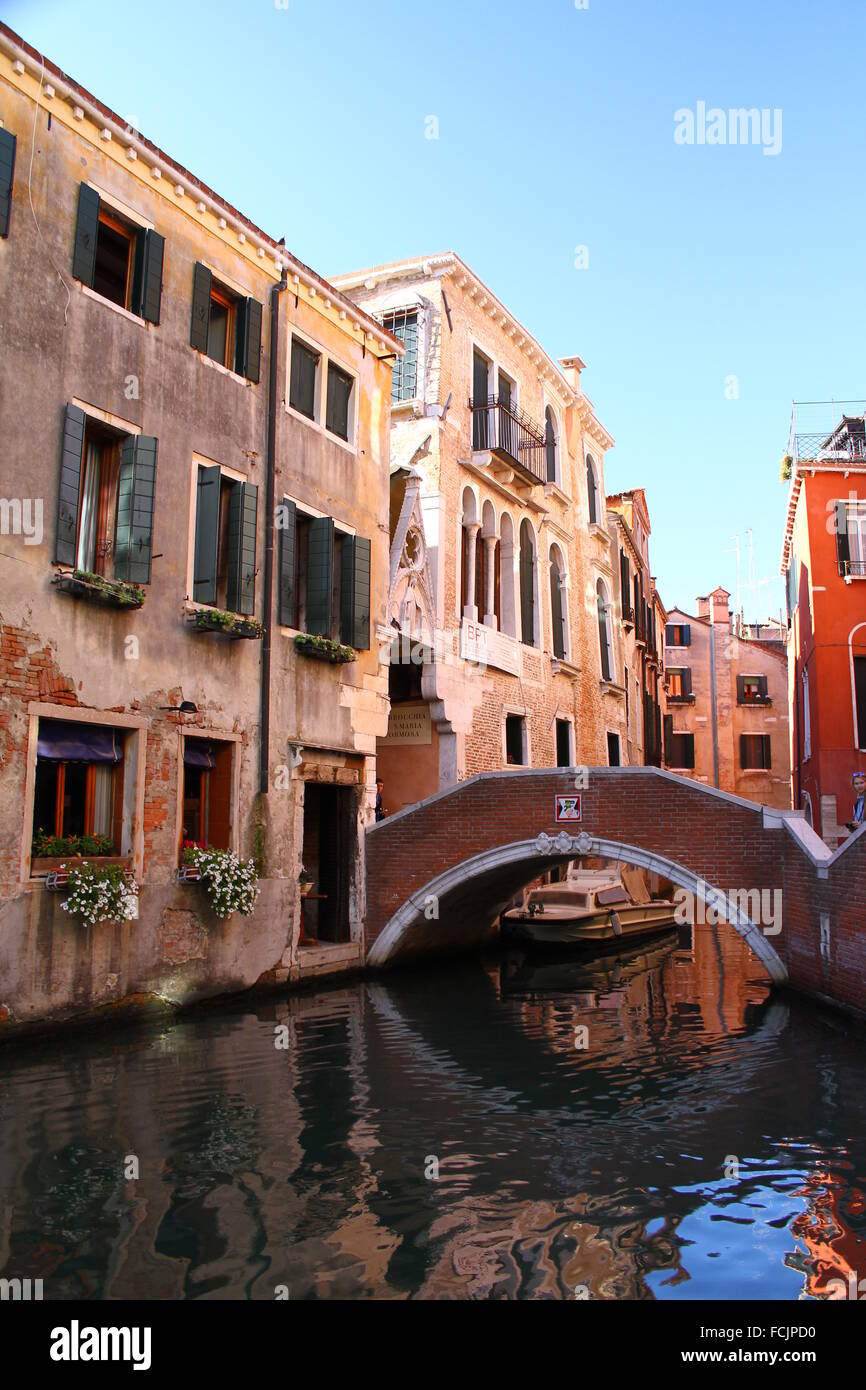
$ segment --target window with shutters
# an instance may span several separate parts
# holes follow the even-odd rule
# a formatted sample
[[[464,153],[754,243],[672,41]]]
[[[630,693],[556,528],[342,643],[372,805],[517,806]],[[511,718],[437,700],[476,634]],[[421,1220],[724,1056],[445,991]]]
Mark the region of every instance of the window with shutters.
[[[234,290],[218,280],[208,266],[196,262],[193,278],[193,295],[190,340],[191,345],[216,364],[255,383],[260,380],[262,306],[260,302]]]
[[[371,545],[369,539],[344,532],[329,517],[314,517],[303,512],[292,500],[284,498],[277,509],[278,547],[278,618],[281,625],[315,636],[328,637],[359,650],[370,648],[370,579]]]
[[[668,685],[668,701],[673,702],[685,703],[694,701],[691,682],[691,668],[678,668],[668,667],[666,672]]]
[[[124,434],[70,404],[66,409],[63,425],[54,562],[91,574],[138,584],[150,582],[157,446],[155,437]]]
[[[329,360],[327,368],[326,429],[340,438],[348,442],[354,433],[353,415],[355,378]]]
[[[127,776],[133,776],[136,760],[132,755],[136,733],[120,726],[40,717],[38,721],[34,781],[32,858],[50,858],[79,851],[73,846],[49,843],[52,839],[66,842],[75,837],[97,837],[93,843],[80,847],[87,857],[128,854],[131,850],[132,816],[124,804],[130,800],[125,794]]]
[[[192,600],[197,603],[248,616],[255,615],[255,595],[257,518],[257,485],[223,472],[217,464],[198,464],[196,471],[196,512],[193,563]]]
[[[665,645],[674,647],[679,646],[687,647],[691,645],[690,636],[690,624],[667,624],[665,630]]]
[[[318,415],[319,378],[321,362],[321,355],[300,339],[293,336],[291,354],[289,403],[292,408],[311,420],[316,420]]]
[[[695,766],[694,733],[678,733],[674,732],[671,736],[671,756],[670,767],[692,771]]]
[[[381,320],[384,328],[403,343],[405,348],[404,355],[395,358],[392,370],[392,404],[414,399],[418,394],[418,311],[414,309],[401,309],[383,313]]]
[[[537,630],[538,626],[537,577],[535,538],[531,524],[525,517],[520,526],[519,537],[519,565],[521,628],[521,640],[525,645],[534,646],[538,645]]]
[[[770,703],[768,695],[767,677],[763,675],[738,675],[737,680],[737,704],[766,704]]]
[[[740,767],[745,770],[769,770],[771,766],[771,742],[770,735],[764,734],[740,734]]]
[[[185,735],[183,742],[183,784],[181,842],[181,860],[184,848],[196,845],[204,848],[233,849],[233,830],[236,820],[234,763],[236,746],[235,742]]]
[[[558,439],[554,417],[552,409],[548,406],[545,410],[545,448],[546,482],[555,484],[560,482],[558,458],[559,453],[558,446]]]
[[[73,275],[96,294],[119,307],[155,324],[159,324],[164,250],[164,238],[153,230],[138,224],[126,217],[89,185],[82,183],[79,189],[79,200],[73,260]]]
[[[6,238],[9,234],[17,138],[14,134],[5,129],[0,129],[0,237]]]
[[[587,491],[589,524],[601,525],[601,514],[599,490],[595,464],[592,456],[588,454],[586,458]]]
[[[866,500],[855,499],[843,500],[835,502],[835,525],[837,556],[837,566],[840,576],[846,579],[857,578],[866,578]]]
[[[554,657],[563,660],[567,659],[569,651],[568,632],[568,616],[565,567],[561,551],[555,544],[551,549],[549,570],[551,610],[552,646]]]
[[[614,679],[614,659],[613,654],[610,603],[608,592],[603,580],[598,580],[596,590],[601,670],[602,679],[611,683]]]

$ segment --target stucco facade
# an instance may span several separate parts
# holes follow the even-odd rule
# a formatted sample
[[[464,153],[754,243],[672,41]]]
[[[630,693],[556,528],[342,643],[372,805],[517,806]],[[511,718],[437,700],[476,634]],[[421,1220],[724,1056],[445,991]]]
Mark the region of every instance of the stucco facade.
[[[307,909],[307,935],[318,925],[341,964],[361,962],[363,913],[362,830],[372,813],[376,740],[387,728],[387,671],[376,632],[385,621],[389,562],[388,489],[391,365],[403,348],[339,292],[79,87],[3,28],[0,32],[0,109],[4,146],[16,156],[7,233],[0,241],[0,322],[3,338],[0,583],[0,1017],[10,1025],[153,995],[176,1000],[303,974],[298,876],[305,855],[317,890]],[[57,797],[57,733],[75,724],[90,759],[98,730],[113,730],[113,849],[140,882],[139,920],[85,931],[60,908],[32,854],[34,831],[50,800],[48,830],[78,823],[76,763]],[[205,807],[213,836],[259,865],[263,887],[253,916],[220,922],[209,911],[200,885],[177,883],[181,841],[205,832]],[[301,654],[294,639],[304,629],[354,641],[354,659],[340,665]],[[75,572],[138,582],[135,604],[114,607]],[[310,532],[332,568],[322,580],[312,539],[301,562],[289,544]],[[297,339],[309,366],[309,407],[292,369]],[[131,245],[126,301],[113,261]],[[204,336],[195,347],[197,303],[204,284]],[[124,513],[124,479],[132,480],[131,518]],[[135,298],[142,249],[146,291]],[[323,953],[311,953],[310,970],[327,967]],[[232,630],[212,631],[219,611]]]
[[[668,611],[665,632],[665,767],[706,784],[781,810],[790,808],[790,766],[787,699],[787,671],[785,655],[779,644],[746,638],[731,617],[726,590],[719,588],[699,599],[695,616],[675,607]]]
[[[866,772],[866,487],[866,421],[861,417],[844,417],[830,434],[795,434],[782,564],[787,587],[790,732],[793,800],[832,850],[847,836],[856,794],[851,780],[856,772]]]
[[[662,730],[661,709],[664,681],[664,629],[666,614],[652,575],[649,556],[650,519],[644,489],[633,489],[607,497],[607,523],[617,575],[618,606],[620,618],[617,628],[621,651],[622,682],[628,692],[626,753],[622,763],[662,766]]]
[[[616,645],[616,576],[604,510],[604,455],[613,443],[581,389],[579,357],[554,362],[458,257],[452,253],[335,277],[334,283],[404,340],[407,354],[392,399],[391,629],[396,639],[391,667],[392,716],[387,737],[378,741],[378,770],[384,781],[384,807],[389,813],[476,773],[509,765],[546,766],[608,763],[608,735],[625,744],[625,693]],[[602,596],[609,652],[602,658],[598,597]]]

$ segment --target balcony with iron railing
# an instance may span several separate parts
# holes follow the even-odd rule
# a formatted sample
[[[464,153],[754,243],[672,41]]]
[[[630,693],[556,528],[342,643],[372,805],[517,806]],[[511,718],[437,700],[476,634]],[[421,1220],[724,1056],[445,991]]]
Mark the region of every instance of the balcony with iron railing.
[[[792,408],[788,448],[788,458],[799,463],[854,464],[866,464],[866,409],[863,402],[816,402],[795,402]],[[844,413],[853,409],[857,413]]]
[[[485,401],[470,400],[469,407],[472,413],[472,452],[490,452],[494,457],[514,471],[523,481],[533,485],[546,481],[546,445],[543,429],[515,405],[496,396],[489,396]]]
[[[860,559],[840,559],[837,563],[837,569],[840,577],[847,580],[853,578],[866,579],[866,560]]]

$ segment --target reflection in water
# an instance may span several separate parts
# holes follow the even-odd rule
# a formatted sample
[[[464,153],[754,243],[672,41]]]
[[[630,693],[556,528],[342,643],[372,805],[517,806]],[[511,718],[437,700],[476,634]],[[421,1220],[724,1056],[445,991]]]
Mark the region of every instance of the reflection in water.
[[[743,942],[728,927],[705,926],[587,966],[567,959],[532,961],[511,949],[482,963],[456,962],[323,992],[187,1015],[170,1023],[7,1049],[0,1087],[0,1276],[43,1278],[46,1298],[268,1298],[283,1284],[292,1298],[786,1298],[839,1296],[832,1280],[866,1276],[866,1163],[863,1032],[837,1017],[774,996]],[[139,1159],[138,1180],[123,1176],[130,1155]],[[288,1048],[275,1047],[279,1025],[289,1028]]]

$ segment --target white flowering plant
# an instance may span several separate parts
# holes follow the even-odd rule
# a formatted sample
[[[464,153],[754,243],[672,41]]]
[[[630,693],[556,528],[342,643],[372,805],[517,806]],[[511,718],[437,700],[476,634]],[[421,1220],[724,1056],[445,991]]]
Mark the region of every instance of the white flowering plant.
[[[257,869],[253,858],[243,862],[233,851],[196,847],[184,850],[185,861],[199,870],[200,880],[205,888],[215,915],[223,920],[237,912],[245,916],[252,914],[260,889]]]
[[[138,886],[134,878],[127,875],[121,866],[103,866],[92,864],[85,860],[67,869],[69,894],[61,904],[63,910],[80,918],[85,927],[92,927],[102,921],[119,922],[138,919]]]

